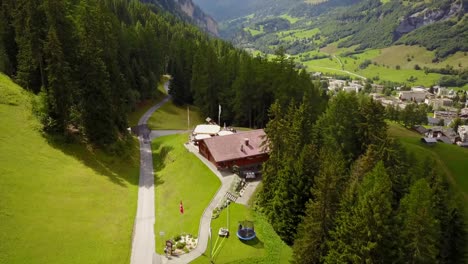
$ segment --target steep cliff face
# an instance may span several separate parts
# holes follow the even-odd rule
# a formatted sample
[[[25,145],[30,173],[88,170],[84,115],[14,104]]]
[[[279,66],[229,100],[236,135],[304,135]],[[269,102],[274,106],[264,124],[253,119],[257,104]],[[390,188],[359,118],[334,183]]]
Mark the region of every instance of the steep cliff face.
[[[426,8],[423,10],[409,15],[401,20],[400,24],[398,26],[395,30],[395,36],[398,38],[423,26],[430,25],[437,22],[446,20],[451,18],[457,15],[461,12],[463,12],[463,6],[462,2],[454,2],[449,5],[439,9],[432,9]]]
[[[169,12],[185,21],[189,22],[196,25],[202,29],[213,35],[218,36],[218,25],[216,21],[210,16],[203,12],[198,6],[194,4],[192,0],[140,0],[140,1],[154,4]]]
[[[218,36],[218,27],[217,23],[213,18],[202,11],[198,6],[194,4],[192,0],[176,0],[182,12],[193,20],[194,23],[200,27],[214,35]]]

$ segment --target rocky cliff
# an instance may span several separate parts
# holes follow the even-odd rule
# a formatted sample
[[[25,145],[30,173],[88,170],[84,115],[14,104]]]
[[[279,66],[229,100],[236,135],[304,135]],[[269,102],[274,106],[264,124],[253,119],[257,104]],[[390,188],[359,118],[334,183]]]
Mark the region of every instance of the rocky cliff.
[[[169,12],[175,16],[183,20],[191,23],[196,25],[202,29],[213,35],[218,36],[218,25],[216,21],[210,16],[205,13],[191,0],[140,0],[140,1],[154,4]]]
[[[447,20],[463,12],[463,6],[462,2],[457,1],[438,9],[432,9],[426,8],[422,10],[412,14],[410,14],[401,20],[400,24],[398,26],[395,30],[395,36],[400,37],[423,26],[429,25],[437,22]]]
[[[176,0],[176,1],[179,5],[182,12],[183,12],[195,22],[195,24],[212,34],[216,36],[218,36],[218,27],[217,23],[213,18],[202,11],[198,6],[194,4],[192,0]]]

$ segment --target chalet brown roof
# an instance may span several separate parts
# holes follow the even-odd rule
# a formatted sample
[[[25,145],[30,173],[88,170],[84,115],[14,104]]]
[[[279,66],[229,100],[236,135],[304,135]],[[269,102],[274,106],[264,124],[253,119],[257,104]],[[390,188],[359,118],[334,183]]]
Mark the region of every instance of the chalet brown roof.
[[[254,156],[265,153],[264,148],[262,145],[266,135],[263,129],[241,132],[230,135],[214,137],[203,140],[205,143],[215,161],[219,162],[238,159],[243,158]],[[248,144],[245,143],[248,141]]]

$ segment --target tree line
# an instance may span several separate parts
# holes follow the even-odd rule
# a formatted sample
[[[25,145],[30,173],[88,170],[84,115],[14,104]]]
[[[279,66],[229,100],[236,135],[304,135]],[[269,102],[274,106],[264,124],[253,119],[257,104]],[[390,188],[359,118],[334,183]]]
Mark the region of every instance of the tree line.
[[[430,155],[418,157],[409,152],[395,139],[388,136],[384,108],[370,98],[359,94],[342,92],[331,98],[326,106],[313,102],[307,97],[284,108],[280,104],[274,103],[269,111],[270,119],[265,130],[268,136],[266,146],[270,151],[270,157],[263,167],[263,185],[258,195],[257,206],[268,218],[276,231],[285,242],[293,247],[293,263],[461,263],[465,262],[466,228],[460,203],[449,188],[444,174]]]
[[[128,124],[126,116],[140,101],[155,96],[161,74],[168,73],[172,76],[170,92],[176,104],[194,104],[200,107],[203,115],[217,116],[218,105],[223,105],[222,120],[229,124],[253,127],[263,127],[268,120],[267,111],[273,101],[277,100],[286,106],[291,97],[300,100],[304,90],[313,89],[306,71],[297,72],[292,61],[285,58],[284,51],[279,51],[277,59],[270,61],[261,57],[253,58],[245,52],[234,48],[231,44],[211,37],[192,26],[163,11],[155,5],[134,0],[73,1],[51,0],[1,0],[0,37],[0,70],[11,76],[24,88],[40,95],[37,109],[46,132],[65,134],[77,131],[93,144],[108,145],[125,136]]]

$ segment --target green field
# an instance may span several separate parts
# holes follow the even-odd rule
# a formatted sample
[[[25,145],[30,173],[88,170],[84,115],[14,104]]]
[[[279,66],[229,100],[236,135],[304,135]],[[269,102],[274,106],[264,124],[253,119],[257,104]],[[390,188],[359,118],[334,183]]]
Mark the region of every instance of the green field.
[[[415,132],[406,129],[400,125],[394,123],[390,123],[389,128],[389,134],[400,139],[404,146],[405,146],[411,151],[418,155],[431,155],[446,174],[451,185],[458,191],[463,194],[466,201],[466,206],[468,206],[468,149],[459,147],[455,145],[446,144],[442,143],[438,143],[434,146],[427,146],[421,143],[420,142],[421,135]]]
[[[0,241],[0,263],[130,263],[131,238],[137,202],[137,189],[139,170],[139,154],[136,142],[129,147],[128,154],[120,158],[112,157],[82,145],[59,143],[46,138],[38,131],[39,125],[32,113],[30,101],[32,96],[25,93],[5,76],[0,74]]]
[[[188,151],[184,146],[188,139],[188,134],[181,134],[157,138],[152,142],[154,173],[155,173],[155,215],[156,219],[155,228],[156,250],[159,254],[163,254],[163,241],[181,233],[187,233],[197,236],[201,216],[220,186],[220,180],[193,154]],[[183,216],[179,211],[179,204],[182,200],[184,208]],[[164,238],[159,235],[162,230],[165,234]]]
[[[287,14],[282,14],[284,15],[278,16],[287,20],[292,24],[296,23],[299,19],[300,18],[295,17],[291,17],[291,16]]]
[[[338,60],[321,59],[308,61],[303,63],[310,71],[319,71],[331,74],[347,74],[341,71],[343,69],[356,74],[362,75],[368,78],[384,81],[390,81],[409,84],[407,85],[419,85],[430,86],[436,84],[443,75],[435,73],[430,73],[426,74],[423,70],[415,70],[414,66],[437,68],[444,68],[447,64],[456,68],[462,68],[468,66],[468,57],[465,53],[459,52],[438,63],[431,63],[435,53],[424,48],[416,46],[406,46],[402,45],[385,48],[380,50],[376,49],[367,50],[360,53],[344,56],[346,52],[354,51],[355,47],[343,48],[337,48],[338,42],[328,45],[320,51],[326,54],[336,54],[343,64],[341,65]],[[372,62],[367,68],[363,69],[359,67],[366,59]],[[416,78],[411,83],[411,77]],[[400,69],[396,69],[398,65]]]
[[[231,233],[228,238],[222,238],[217,235],[219,228],[223,227],[227,227],[227,209],[224,209],[218,218],[212,221],[212,225],[213,235],[212,239],[213,249],[213,257],[214,263],[242,263],[246,264],[253,263],[273,263],[277,264],[284,263],[288,263],[291,258],[292,254],[291,248],[284,244],[264,217],[244,206],[239,204],[231,204],[229,207],[229,229]],[[254,227],[258,238],[250,242],[241,242],[237,237],[235,233],[238,227],[240,221],[249,220],[254,222]],[[193,264],[201,264],[210,263],[210,254],[211,248],[209,243],[207,250],[203,255],[191,263]]]
[[[171,102],[168,102],[156,111],[155,111],[148,121],[148,125],[151,129],[156,130],[156,129],[163,130],[184,130],[195,127],[196,125],[205,123],[199,112],[198,108],[193,106],[189,106],[189,111],[187,111],[187,106],[177,106]],[[187,112],[189,112],[190,120],[190,125],[188,126]]]
[[[247,28],[249,27],[243,29],[246,31],[251,33],[250,34],[253,36],[256,36],[260,34],[264,33],[263,28],[262,26],[260,29],[260,30],[255,29],[251,28]]]
[[[320,33],[320,31],[317,27],[313,29],[306,30],[300,29],[285,31],[280,32],[282,33],[277,34],[279,38],[283,41],[291,42],[296,40],[307,39],[311,38]],[[320,44],[321,41],[313,41],[315,42],[319,44]]]

